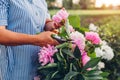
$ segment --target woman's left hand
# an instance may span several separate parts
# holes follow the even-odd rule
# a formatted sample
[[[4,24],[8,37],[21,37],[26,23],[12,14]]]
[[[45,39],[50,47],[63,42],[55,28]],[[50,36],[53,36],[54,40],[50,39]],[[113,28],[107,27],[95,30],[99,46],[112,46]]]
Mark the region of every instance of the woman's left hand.
[[[44,27],[45,31],[52,31],[61,27],[62,25],[57,23],[53,21],[48,21],[47,23],[46,21],[45,28]]]

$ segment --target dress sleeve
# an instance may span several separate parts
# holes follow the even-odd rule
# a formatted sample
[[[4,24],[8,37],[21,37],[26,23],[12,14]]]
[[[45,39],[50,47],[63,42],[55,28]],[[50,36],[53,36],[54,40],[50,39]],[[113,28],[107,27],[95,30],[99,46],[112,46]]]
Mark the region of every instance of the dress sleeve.
[[[0,26],[7,26],[9,24],[7,23],[8,17],[8,9],[9,5],[8,4],[8,0],[0,0]]]

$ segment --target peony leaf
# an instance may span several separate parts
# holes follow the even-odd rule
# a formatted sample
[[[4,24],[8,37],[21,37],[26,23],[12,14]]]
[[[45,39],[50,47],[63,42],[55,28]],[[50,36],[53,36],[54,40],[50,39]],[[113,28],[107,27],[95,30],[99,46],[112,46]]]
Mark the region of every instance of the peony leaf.
[[[57,71],[53,73],[51,77],[51,79],[55,77],[58,73],[60,71]]]
[[[77,45],[73,53],[76,58],[80,59],[81,57],[81,53],[78,47]]]
[[[59,53],[56,54],[58,61],[62,62],[64,59]]]
[[[93,58],[83,67],[82,72],[89,68],[92,68],[96,66],[101,59],[102,58]]]
[[[91,77],[85,77],[85,80],[103,80],[103,77],[101,76],[95,76]]]
[[[45,80],[51,80],[52,75],[54,72],[53,70],[52,72],[48,73],[46,77],[45,76]]]
[[[96,70],[92,70],[88,72],[85,74],[85,79],[88,80],[103,80],[103,77],[101,75],[102,71]]]
[[[88,56],[92,58],[96,58],[96,53],[95,52],[91,53],[88,52]]]
[[[74,71],[78,71],[76,66],[75,65],[74,63],[73,65],[73,69]]]
[[[75,58],[75,57],[71,51],[66,49],[61,50],[64,51],[62,52],[73,58]]]
[[[107,78],[110,73],[106,72],[105,72],[101,73],[100,75],[106,78],[106,76]]]
[[[69,71],[72,71],[73,65],[71,62]]]
[[[44,66],[42,66],[38,68],[39,70],[44,69],[57,67],[57,63],[50,63]]]
[[[58,71],[63,74],[67,73],[66,72],[67,69],[68,71],[68,66],[67,68],[68,64],[67,66],[66,61],[65,59],[64,62],[58,62]]]
[[[63,48],[68,46],[70,44],[68,43],[64,42],[66,43],[61,44],[56,46],[56,48]]]
[[[66,38],[66,36],[67,34],[64,26],[62,26],[59,30],[60,33],[58,35],[64,38]]]
[[[84,75],[89,76],[94,76],[99,75],[103,72],[102,71],[96,70],[92,70],[88,72]]]
[[[81,73],[78,72],[71,71],[67,74],[66,75],[64,78],[64,80],[71,80],[71,79]]]
[[[72,15],[70,16],[69,17],[69,21],[72,26],[74,26],[75,30],[76,28],[79,29],[80,27],[80,19],[79,15]]]

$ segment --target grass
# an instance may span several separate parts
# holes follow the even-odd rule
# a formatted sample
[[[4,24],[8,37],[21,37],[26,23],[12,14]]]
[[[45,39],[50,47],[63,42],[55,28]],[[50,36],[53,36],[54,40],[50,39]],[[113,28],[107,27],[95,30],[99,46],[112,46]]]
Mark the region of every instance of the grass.
[[[120,10],[68,10],[69,14],[72,15],[109,15],[120,14]],[[59,10],[50,10],[50,14],[53,15]]]

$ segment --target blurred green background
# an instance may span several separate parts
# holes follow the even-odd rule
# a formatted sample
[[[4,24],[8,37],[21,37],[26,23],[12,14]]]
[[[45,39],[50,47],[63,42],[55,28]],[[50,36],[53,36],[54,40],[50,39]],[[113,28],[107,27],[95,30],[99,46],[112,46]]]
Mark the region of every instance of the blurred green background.
[[[104,40],[108,41],[109,45],[113,48],[115,54],[114,58],[110,61],[105,61],[104,59],[105,64],[105,68],[101,70],[109,72],[111,74],[108,76],[108,80],[120,80],[120,0],[47,0],[49,12],[50,12],[51,16],[55,14],[57,11],[63,7],[65,7],[69,13],[70,14],[69,19],[72,26],[76,28],[81,28],[81,30],[85,30],[83,29],[88,28],[90,23],[92,23],[99,27],[100,29],[100,35]]]

